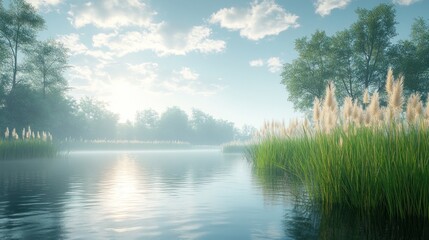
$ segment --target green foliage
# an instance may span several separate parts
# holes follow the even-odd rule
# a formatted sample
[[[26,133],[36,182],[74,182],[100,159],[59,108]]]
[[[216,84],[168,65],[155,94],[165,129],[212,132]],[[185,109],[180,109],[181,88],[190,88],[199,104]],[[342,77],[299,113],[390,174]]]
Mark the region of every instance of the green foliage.
[[[114,139],[116,134],[116,124],[118,119],[117,115],[107,110],[104,103],[88,97],[84,97],[80,102],[78,106],[78,113],[77,113],[82,125],[81,137],[85,139]]]
[[[33,85],[42,92],[45,98],[47,92],[63,92],[67,87],[67,82],[63,75],[68,66],[67,63],[68,60],[67,51],[61,43],[51,40],[36,43],[27,53],[26,66],[27,77],[32,80]]]
[[[416,126],[403,131],[404,125],[392,125],[385,128],[376,129],[362,128],[350,128],[347,132],[337,128],[332,134],[321,133],[314,136],[306,136],[297,139],[291,138],[269,138],[254,146],[250,155],[256,167],[262,169],[284,169],[290,174],[298,177],[305,185],[313,200],[323,203],[325,207],[329,208],[335,205],[340,205],[361,210],[365,212],[385,211],[391,216],[405,217],[418,216],[429,218],[429,191],[427,187],[429,183],[429,129]]]
[[[304,111],[309,110],[315,97],[320,98],[323,94],[323,90],[328,81],[333,80],[337,87],[340,103],[347,95],[354,100],[367,88],[374,91],[379,91],[383,89],[385,81],[385,70],[388,66],[389,54],[391,47],[391,40],[396,36],[395,21],[395,12],[393,5],[381,4],[371,10],[363,9],[357,9],[358,20],[348,29],[338,32],[332,36],[328,36],[322,31],[316,31],[309,39],[305,37],[295,41],[295,48],[300,56],[291,63],[285,65],[282,74],[282,81],[288,92],[290,101],[294,103],[295,108]]]
[[[53,143],[49,141],[44,141],[35,139],[33,140],[20,140],[0,141],[0,160],[8,160],[30,158],[50,158],[56,156],[57,152],[56,148]]]
[[[315,97],[322,97],[324,88],[332,75],[330,69],[328,57],[331,50],[330,45],[330,38],[323,32],[318,31],[312,35],[310,39],[306,37],[296,40],[295,44],[295,48],[299,54],[299,59],[294,60],[292,64],[286,64],[282,73],[282,82],[287,88],[289,95],[288,101],[289,100],[294,103],[295,108],[303,110],[307,109],[312,103]]]
[[[429,22],[425,21],[421,18],[417,18],[413,24],[411,30],[411,39],[400,41],[390,49],[390,59],[393,66],[397,71],[402,73],[407,76],[404,80],[405,89],[408,95],[409,94],[417,91],[422,93],[425,98],[429,89]]]
[[[10,3],[9,9],[5,9],[2,5],[0,9],[0,37],[8,50],[8,57],[13,60],[12,65],[11,84],[12,90],[19,82],[17,78],[18,70],[18,56],[20,51],[24,48],[35,42],[36,38],[36,33],[42,29],[43,29],[45,21],[37,12],[31,4],[27,4],[25,0],[12,0]]]
[[[232,123],[222,120],[216,119],[208,114],[196,109],[194,109],[191,116],[189,116],[181,109],[176,107],[169,108],[159,116],[157,112],[151,109],[139,112],[136,117],[135,130],[136,134],[135,138],[144,141],[184,141],[199,144],[215,145],[227,142],[234,139],[235,131],[234,125]]]

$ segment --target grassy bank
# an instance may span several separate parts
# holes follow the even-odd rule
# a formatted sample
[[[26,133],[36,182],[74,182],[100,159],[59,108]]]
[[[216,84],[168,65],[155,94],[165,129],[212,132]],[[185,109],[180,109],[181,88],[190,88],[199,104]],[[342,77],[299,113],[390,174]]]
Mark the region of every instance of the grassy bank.
[[[380,107],[378,93],[374,93],[370,99],[366,93],[363,102],[363,107],[347,98],[341,110],[337,109],[333,85],[328,86],[324,101],[315,100],[313,123],[306,121],[301,123],[293,122],[291,126],[287,127],[280,123],[267,124],[260,132],[259,137],[260,142],[251,149],[249,155],[257,169],[281,169],[301,180],[315,202],[319,202],[326,208],[340,205],[370,213],[377,211],[384,211],[391,217],[429,217],[429,103],[425,110],[418,94],[410,96],[405,112],[403,112],[402,79],[394,81],[390,71],[386,87],[389,105],[384,108]]]
[[[254,143],[250,141],[242,142],[244,141],[234,141],[232,142],[226,143],[221,145],[222,151],[224,153],[246,153],[251,147]]]
[[[187,149],[191,148],[191,144],[186,142],[170,141],[136,141],[102,140],[66,140],[61,143],[61,149],[67,151],[86,151],[95,150],[99,151],[112,150],[146,150],[169,149]]]
[[[24,159],[27,158],[48,158],[53,157],[57,154],[57,150],[52,141],[52,136],[48,133],[42,132],[41,134],[38,132],[34,132],[29,128],[23,130],[21,137],[20,137],[14,128],[10,133],[8,128],[7,128],[2,139],[0,139],[0,160]]]

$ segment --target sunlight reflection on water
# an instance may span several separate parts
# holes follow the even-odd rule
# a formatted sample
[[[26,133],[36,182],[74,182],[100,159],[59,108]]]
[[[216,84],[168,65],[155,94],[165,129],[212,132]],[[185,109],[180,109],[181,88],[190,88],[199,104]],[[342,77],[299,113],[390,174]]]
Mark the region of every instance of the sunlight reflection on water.
[[[107,152],[92,153],[88,152],[70,153],[68,157],[47,161],[36,161],[0,162],[0,238],[38,238],[89,239],[239,239],[261,238],[280,239],[285,237],[282,220],[286,205],[284,201],[267,201],[260,188],[253,179],[249,164],[239,155],[224,155],[218,150],[185,151]]]

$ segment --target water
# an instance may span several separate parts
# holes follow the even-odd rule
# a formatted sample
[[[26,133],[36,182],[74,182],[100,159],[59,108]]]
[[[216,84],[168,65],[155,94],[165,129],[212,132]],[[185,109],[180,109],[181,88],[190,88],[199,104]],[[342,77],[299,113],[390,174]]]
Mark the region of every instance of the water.
[[[0,239],[319,239],[372,239],[392,239],[392,236],[405,239],[412,236],[417,239],[428,235],[422,226],[404,234],[402,228],[390,223],[378,222],[379,227],[368,227],[364,218],[359,220],[352,214],[348,214],[345,221],[342,210],[325,215],[316,208],[310,207],[301,199],[296,197],[301,190],[299,186],[292,186],[279,179],[254,174],[248,163],[240,154],[223,154],[217,149],[206,150],[151,151],[133,152],[75,152],[59,159],[7,161],[0,162]]]
[[[78,239],[249,239],[255,238],[280,239],[284,237],[282,222],[285,209],[283,201],[265,201],[260,187],[253,181],[249,165],[240,155],[224,155],[218,150],[196,150],[190,151],[105,152],[78,152],[53,160],[28,160],[0,162],[0,238],[23,239],[51,238]]]

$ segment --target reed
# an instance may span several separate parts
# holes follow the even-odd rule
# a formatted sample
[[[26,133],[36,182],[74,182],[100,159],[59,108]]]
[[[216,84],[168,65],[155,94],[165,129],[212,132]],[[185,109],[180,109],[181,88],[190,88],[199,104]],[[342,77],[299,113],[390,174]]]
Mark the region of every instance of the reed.
[[[52,135],[48,132],[33,132],[29,126],[28,129],[23,129],[21,136],[21,138],[17,132],[14,128],[11,132],[7,127],[3,136],[0,140],[0,160],[24,159],[25,158],[47,158],[54,157],[57,153],[56,147],[53,143],[52,139]]]
[[[248,155],[257,169],[280,169],[298,178],[303,183],[311,198],[328,209],[338,205],[360,210],[364,212],[385,211],[390,217],[423,217],[429,220],[429,105],[424,106],[418,94],[411,95],[404,110],[402,91],[403,76],[394,81],[390,68],[386,83],[388,106],[382,108],[379,104],[379,94],[376,92],[371,95],[367,92],[363,102],[368,105],[365,109],[356,101],[346,97],[341,112],[337,110],[333,84],[327,87],[325,100],[315,100],[313,124],[309,126],[306,120],[302,122],[294,121],[287,127],[282,123],[274,122],[265,124],[258,134],[258,144],[253,146]]]

